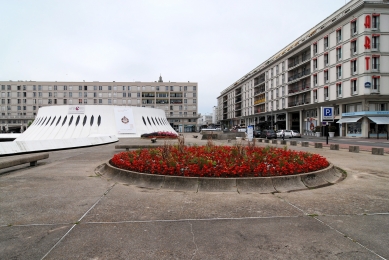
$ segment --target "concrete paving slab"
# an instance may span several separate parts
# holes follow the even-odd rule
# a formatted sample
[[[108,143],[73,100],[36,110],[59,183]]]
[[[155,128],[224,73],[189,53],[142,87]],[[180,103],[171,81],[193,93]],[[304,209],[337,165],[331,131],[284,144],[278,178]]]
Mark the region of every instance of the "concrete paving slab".
[[[20,226],[0,227],[0,259],[41,259],[59,240],[70,229],[71,225],[42,225],[38,226]]]
[[[26,170],[19,174],[9,175],[1,177],[0,188],[1,206],[0,225],[9,225],[26,224],[71,223],[77,221],[85,211],[89,209],[108,188],[110,184],[107,182],[103,182],[97,177],[74,176],[64,177],[55,177],[55,169],[45,169],[46,175],[40,174],[37,178],[35,172],[38,168]],[[53,176],[48,174],[50,171]]]
[[[389,212],[389,198],[388,179],[384,177],[375,176],[367,173],[357,173],[353,172],[344,180],[334,185],[323,188],[298,192],[277,194],[277,196],[286,199],[286,200],[309,214],[328,215],[361,214],[370,213],[385,213]]]
[[[297,217],[295,218],[286,218],[223,220],[205,220],[199,221],[193,220],[126,223],[81,223],[48,255],[47,259],[71,258],[94,259],[100,258],[113,259],[318,259],[322,258],[333,259],[379,259],[377,256],[331,229],[310,217]]]
[[[389,260],[388,244],[389,238],[389,213],[384,215],[367,215],[357,216],[353,215],[347,216],[319,216],[318,218],[323,221],[330,226],[336,229],[354,241],[362,244],[379,255]]]
[[[132,186],[116,185],[89,213],[84,220],[89,222],[102,221],[149,220],[170,219],[168,220],[187,219],[226,218],[248,217],[290,216],[299,216],[303,215],[302,213],[271,194],[256,194],[220,193],[216,192],[210,193],[180,192],[161,190],[143,189]]]

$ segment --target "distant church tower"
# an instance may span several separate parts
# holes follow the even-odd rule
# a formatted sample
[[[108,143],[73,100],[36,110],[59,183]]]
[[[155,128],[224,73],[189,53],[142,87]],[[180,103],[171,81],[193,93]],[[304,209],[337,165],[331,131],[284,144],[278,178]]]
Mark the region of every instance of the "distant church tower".
[[[162,77],[160,74],[158,82],[163,82]]]

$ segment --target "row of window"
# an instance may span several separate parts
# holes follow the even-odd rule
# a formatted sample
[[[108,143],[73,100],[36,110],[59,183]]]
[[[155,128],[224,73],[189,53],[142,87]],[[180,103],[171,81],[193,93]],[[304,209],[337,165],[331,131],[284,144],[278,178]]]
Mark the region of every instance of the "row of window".
[[[154,90],[159,91],[165,89],[165,91],[178,91],[188,91],[188,86],[169,86],[156,86],[151,86],[151,90],[154,91]],[[122,91],[131,91],[131,90],[136,88],[139,92],[142,87],[143,92],[144,91],[146,90],[146,86],[122,86]],[[121,86],[108,86],[108,90],[111,91],[116,91],[121,88],[119,87]],[[90,91],[92,86],[89,86],[78,86],[78,90],[82,90],[87,91],[89,87]],[[76,86],[71,86],[64,85],[62,90],[73,90],[73,87],[76,89]],[[1,85],[1,89],[4,90],[11,90],[11,85]],[[33,85],[33,91],[40,90],[42,90],[42,85]],[[18,91],[23,90],[21,89],[26,90],[26,85],[18,85],[17,88]],[[58,85],[53,85],[55,86],[48,86],[48,90],[58,90]],[[103,90],[103,86],[93,86],[93,90]],[[197,87],[196,86],[192,86],[192,91],[196,91]]]
[[[378,72],[380,68],[379,65],[379,56],[377,57],[372,56],[371,66],[371,70],[374,71]],[[354,59],[350,61],[351,66],[350,67],[350,74],[352,75],[356,75],[357,73],[357,59]],[[343,65],[340,64],[336,65],[336,77],[337,79],[341,79],[342,77],[342,66]],[[328,69],[324,69],[326,70],[323,70],[324,82],[327,83],[329,82]],[[313,82],[315,86],[317,86],[318,78],[317,74],[313,74]]]
[[[366,28],[370,28],[373,30],[378,30],[379,28],[379,14],[373,14],[372,18],[371,19],[369,14],[365,16],[366,21],[365,22],[365,26]],[[357,27],[357,19],[353,19],[350,23],[350,31],[352,37],[358,33]],[[342,28],[338,28],[336,31],[336,42],[337,44],[341,42],[342,42]],[[324,48],[325,50],[329,48],[329,35],[325,35],[323,40]],[[317,55],[318,49],[317,42],[313,44],[313,53]],[[374,38],[373,41],[374,43]]]

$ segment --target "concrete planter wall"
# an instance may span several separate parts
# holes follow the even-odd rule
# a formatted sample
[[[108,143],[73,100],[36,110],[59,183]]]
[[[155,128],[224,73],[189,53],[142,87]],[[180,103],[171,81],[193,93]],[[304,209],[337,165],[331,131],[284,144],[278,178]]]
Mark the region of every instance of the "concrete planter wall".
[[[287,192],[321,187],[331,185],[343,180],[346,177],[331,164],[325,169],[309,173],[294,175],[270,177],[225,178],[212,178],[190,177],[174,176],[156,175],[123,170],[112,166],[109,161],[95,168],[95,173],[100,176],[104,176],[115,181],[122,182],[140,187],[159,189],[165,189],[181,191],[206,192],[247,192],[268,193]]]

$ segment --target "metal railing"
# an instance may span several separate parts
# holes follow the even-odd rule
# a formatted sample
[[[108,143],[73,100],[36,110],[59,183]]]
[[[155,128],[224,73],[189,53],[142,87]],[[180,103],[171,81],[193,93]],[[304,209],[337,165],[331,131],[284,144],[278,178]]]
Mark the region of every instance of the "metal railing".
[[[290,77],[288,77],[288,81],[291,82],[289,81],[293,81],[304,76],[306,76],[310,74],[310,69],[307,69],[301,72],[297,73]]]
[[[293,101],[288,102],[288,107],[293,107],[303,105],[304,105],[312,103],[310,101],[310,96],[308,96],[305,100],[299,99],[296,101],[295,100]]]
[[[307,84],[301,84],[295,85],[291,87],[289,87],[288,92],[288,94],[293,94],[297,93],[310,89],[311,85],[310,83],[305,83]]]

